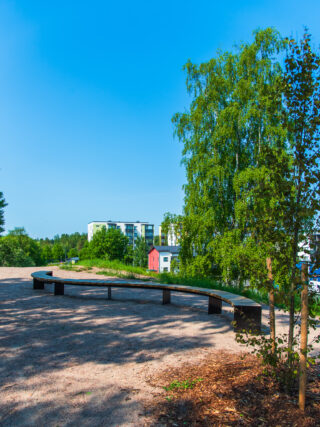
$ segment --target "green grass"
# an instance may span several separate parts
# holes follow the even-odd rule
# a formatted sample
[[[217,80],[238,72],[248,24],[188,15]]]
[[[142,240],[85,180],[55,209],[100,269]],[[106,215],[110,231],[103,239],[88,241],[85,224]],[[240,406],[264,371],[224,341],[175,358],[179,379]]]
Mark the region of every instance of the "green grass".
[[[149,272],[142,268],[124,264],[117,260],[111,261],[99,259],[94,259],[90,260],[81,260],[76,264],[67,264],[59,266],[61,269],[73,271],[90,271],[94,266],[103,270],[96,273],[97,274],[112,276],[129,279],[139,279],[138,275],[148,276],[152,280],[160,281],[160,283],[175,284],[180,284],[193,287],[200,287],[210,289],[215,289],[229,292],[235,294],[244,296],[253,300],[259,303],[268,304],[268,295],[267,291],[261,291],[254,289],[243,289],[233,286],[225,284],[217,280],[210,278],[192,278],[170,273],[163,273],[159,274],[154,272]],[[312,305],[314,315],[320,315],[320,304],[314,303]],[[297,295],[296,308],[298,309],[299,303],[299,299]],[[276,304],[280,308],[285,308],[283,304]]]
[[[163,389],[167,391],[171,391],[175,389],[182,389],[186,390],[187,389],[192,389],[196,383],[203,381],[203,379],[202,378],[198,378],[194,380],[191,380],[189,379],[181,381],[175,380],[166,387],[163,387]]]
[[[133,273],[127,272],[129,273],[122,273],[116,272],[109,270],[101,270],[95,273],[98,275],[101,275],[112,276],[120,278],[131,279],[137,279],[137,275]],[[144,281],[149,280],[151,280],[151,278],[146,278],[148,279],[143,279]]]
[[[243,289],[239,288],[229,285],[224,284],[214,279],[206,278],[190,278],[174,274],[168,273],[160,273],[159,276],[159,280],[161,283],[176,284],[180,284],[193,287],[199,287],[203,288],[220,290],[247,297],[259,303],[268,304],[268,293],[252,289]]]
[[[92,259],[90,260],[81,260],[76,264],[86,267],[95,267],[105,269],[109,275],[109,270],[111,270],[110,272],[118,273],[119,272],[125,272],[135,274],[143,275],[155,278],[159,275],[153,272],[149,272],[145,269],[141,267],[138,267],[124,264],[117,260],[112,261],[100,259]]]

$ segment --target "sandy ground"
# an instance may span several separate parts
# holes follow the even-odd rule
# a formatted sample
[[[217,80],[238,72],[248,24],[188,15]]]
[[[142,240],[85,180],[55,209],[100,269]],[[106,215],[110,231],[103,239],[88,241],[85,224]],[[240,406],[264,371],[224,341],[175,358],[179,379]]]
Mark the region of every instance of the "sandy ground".
[[[30,274],[38,268],[0,268],[0,426],[111,426],[137,426],[152,425],[152,420],[144,409],[144,404],[160,391],[146,383],[147,377],[171,366],[181,366],[186,363],[201,360],[209,354],[223,349],[232,352],[244,350],[235,341],[235,335],[231,326],[232,310],[224,305],[222,315],[207,315],[207,298],[192,295],[172,294],[172,304],[163,306],[161,302],[162,296],[160,291],[129,289],[113,289],[112,300],[107,300],[107,289],[87,288],[66,286],[64,296],[53,296],[53,285],[46,285],[44,290],[33,290]],[[103,278],[94,274],[70,272],[51,267],[55,275],[63,277],[86,278]],[[279,331],[287,329],[287,315],[279,312],[277,326]],[[263,323],[267,328],[267,307],[263,307]]]

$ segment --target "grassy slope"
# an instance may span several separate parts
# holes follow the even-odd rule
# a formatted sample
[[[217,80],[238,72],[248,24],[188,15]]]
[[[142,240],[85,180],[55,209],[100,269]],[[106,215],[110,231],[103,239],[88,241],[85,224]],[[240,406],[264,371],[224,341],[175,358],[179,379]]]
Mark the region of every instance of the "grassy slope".
[[[158,274],[156,273],[147,271],[143,268],[124,264],[117,260],[112,261],[100,259],[92,259],[90,260],[80,260],[76,265],[81,265],[85,267],[95,267],[107,270],[111,270],[115,272],[125,272],[142,275],[153,277],[157,278]]]
[[[257,302],[262,303],[268,304],[268,296],[267,292],[263,293],[259,291],[252,289],[241,289],[228,285],[222,283],[216,280],[207,278],[199,279],[181,277],[181,276],[168,273],[163,273],[159,275],[160,282],[165,283],[173,283],[186,285],[190,286],[221,290],[229,292],[235,294],[244,296],[253,300]]]
[[[236,294],[239,294],[261,303],[268,303],[268,296],[266,292],[262,293],[252,289],[241,290],[232,286],[229,286],[212,279],[195,279],[182,277],[178,275],[167,273],[158,274],[153,272],[149,272],[145,269],[140,267],[136,267],[124,264],[117,260],[111,261],[99,259],[94,259],[90,260],[80,260],[77,265],[81,265],[85,267],[95,267],[103,269],[99,274],[106,274],[115,275],[119,277],[135,278],[135,274],[143,275],[151,277],[155,280],[159,281],[162,283],[173,283],[191,286],[222,290]],[[127,275],[124,275],[120,272],[127,272]]]

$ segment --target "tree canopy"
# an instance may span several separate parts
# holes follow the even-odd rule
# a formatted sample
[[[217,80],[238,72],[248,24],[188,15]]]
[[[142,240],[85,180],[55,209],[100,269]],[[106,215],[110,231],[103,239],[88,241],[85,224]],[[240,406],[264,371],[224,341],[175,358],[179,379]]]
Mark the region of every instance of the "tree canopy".
[[[111,228],[107,230],[105,226],[104,226],[94,234],[92,239],[83,249],[80,253],[81,258],[99,258],[113,260],[117,259],[118,260],[123,261],[128,253],[129,249],[129,240],[120,230]]]

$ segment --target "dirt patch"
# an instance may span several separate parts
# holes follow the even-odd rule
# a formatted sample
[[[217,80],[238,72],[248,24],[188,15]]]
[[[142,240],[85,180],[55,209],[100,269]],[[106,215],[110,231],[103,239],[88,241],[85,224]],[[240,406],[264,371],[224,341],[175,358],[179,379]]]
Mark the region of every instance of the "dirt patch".
[[[30,274],[37,270],[53,270],[53,275],[68,278],[98,278],[95,273],[65,271],[55,267],[43,268],[0,268],[0,427],[46,426],[50,427],[75,426],[137,427],[164,424],[156,413],[148,412],[154,401],[167,403],[162,386],[172,381],[169,377],[164,381],[151,384],[146,379],[162,372],[177,372],[178,378],[185,379],[180,372],[188,363],[203,365],[222,350],[235,355],[245,349],[236,342],[232,326],[233,310],[227,305],[223,305],[222,314],[207,316],[207,298],[179,293],[172,293],[171,304],[163,305],[161,291],[152,290],[115,288],[111,291],[113,300],[107,300],[107,288],[65,286],[65,296],[53,296],[53,285],[45,285],[44,290],[33,290]],[[287,330],[288,317],[285,313],[277,311],[278,332]],[[268,307],[263,307],[263,327],[268,328]],[[183,414],[187,407],[182,403],[180,407]],[[194,387],[202,387],[206,383],[201,381]],[[228,367],[229,359],[220,359]],[[194,371],[193,375],[200,377],[202,373]]]
[[[313,367],[309,375],[308,396],[308,404],[304,415],[297,407],[296,395],[289,395],[280,390],[276,382],[262,374],[262,367],[258,359],[250,354],[244,357],[238,354],[233,354],[222,352],[208,357],[205,362],[196,365],[190,364],[180,369],[174,368],[168,369],[160,375],[150,378],[149,383],[157,387],[162,386],[163,390],[152,405],[147,408],[155,417],[154,426],[160,425],[169,427],[202,426],[291,426],[318,426],[320,418],[320,365]]]

